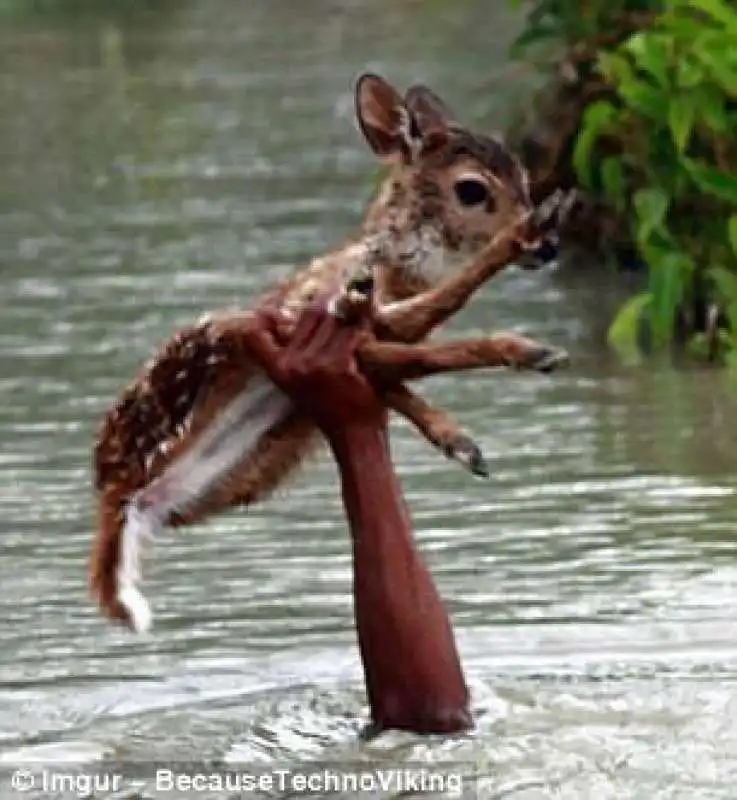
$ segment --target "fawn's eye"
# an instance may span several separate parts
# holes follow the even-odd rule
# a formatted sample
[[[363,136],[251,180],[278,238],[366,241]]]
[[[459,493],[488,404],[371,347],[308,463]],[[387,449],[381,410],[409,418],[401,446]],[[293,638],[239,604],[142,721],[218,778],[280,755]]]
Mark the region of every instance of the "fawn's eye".
[[[471,179],[464,179],[457,182],[454,186],[454,191],[459,202],[466,207],[472,207],[484,204],[489,200],[489,190],[485,183]]]

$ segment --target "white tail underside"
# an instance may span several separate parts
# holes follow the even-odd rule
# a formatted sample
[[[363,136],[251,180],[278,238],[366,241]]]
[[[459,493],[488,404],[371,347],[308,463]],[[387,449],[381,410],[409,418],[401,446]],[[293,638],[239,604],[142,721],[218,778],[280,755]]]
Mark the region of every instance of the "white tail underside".
[[[291,407],[291,401],[264,374],[257,374],[249,381],[248,385],[203,432],[196,443],[183,457],[172,464],[155,480],[133,495],[127,507],[120,545],[120,560],[117,576],[117,598],[127,611],[133,628],[138,632],[148,631],[152,622],[152,614],[148,602],[139,589],[141,544],[153,540],[155,534],[172,514],[184,512],[200,499],[222,477],[249,454],[263,435],[286,417]]]

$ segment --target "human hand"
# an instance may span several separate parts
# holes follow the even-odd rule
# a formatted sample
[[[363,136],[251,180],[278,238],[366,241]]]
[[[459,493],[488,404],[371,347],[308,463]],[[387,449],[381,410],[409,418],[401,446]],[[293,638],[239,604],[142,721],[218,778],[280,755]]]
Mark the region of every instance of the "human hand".
[[[250,316],[244,333],[254,358],[266,375],[291,398],[295,405],[309,415],[320,429],[329,437],[342,433],[349,427],[386,425],[387,411],[384,403],[357,364],[356,351],[370,334],[370,303],[363,304],[358,312],[354,311],[350,322],[340,319],[328,310],[330,298],[324,295],[301,311],[285,344],[281,340],[285,322],[280,312],[274,309],[263,309]]]

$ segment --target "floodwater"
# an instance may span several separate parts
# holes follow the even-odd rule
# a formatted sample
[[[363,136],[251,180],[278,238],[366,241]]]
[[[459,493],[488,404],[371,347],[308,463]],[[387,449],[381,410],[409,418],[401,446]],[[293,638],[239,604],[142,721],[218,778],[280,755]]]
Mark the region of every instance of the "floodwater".
[[[600,333],[623,290],[596,265],[579,265],[573,274],[508,272],[485,289],[452,325],[450,334],[515,328],[570,349],[573,367],[555,376],[491,373],[433,379],[422,391],[454,414],[483,444],[493,471],[490,481],[477,481],[434,452],[404,423],[394,426],[394,451],[420,544],[450,609],[472,693],[478,730],[464,738],[428,740],[391,734],[365,745],[356,738],[367,714],[352,622],[350,551],[332,464],[325,458],[308,467],[289,492],[244,514],[229,514],[159,540],[145,575],[157,620],[152,634],[139,638],[105,624],[87,598],[85,580],[93,518],[89,468],[91,437],[101,415],[159,341],[206,310],[249,302],[265,287],[350,232],[370,191],[373,165],[351,119],[351,84],[360,69],[375,69],[403,84],[420,78],[451,98],[465,120],[482,128],[502,128],[523,75],[505,75],[504,50],[519,22],[500,3],[272,0],[148,3],[4,4],[0,27],[0,282],[0,503],[0,769],[30,768],[38,784],[29,796],[70,795],[70,786],[43,785],[41,769],[136,772],[140,782],[97,791],[95,797],[152,797],[159,788],[147,770],[153,762],[200,770],[224,764],[239,771],[324,764],[336,769],[437,765],[464,776],[464,796],[519,799],[734,798],[737,794],[737,461],[734,388],[727,376],[701,369],[624,368],[605,350]],[[281,786],[254,796],[295,797],[299,789]],[[231,797],[235,792],[213,786],[196,796]],[[6,773],[0,797],[16,796]],[[397,784],[370,796],[400,796]]]

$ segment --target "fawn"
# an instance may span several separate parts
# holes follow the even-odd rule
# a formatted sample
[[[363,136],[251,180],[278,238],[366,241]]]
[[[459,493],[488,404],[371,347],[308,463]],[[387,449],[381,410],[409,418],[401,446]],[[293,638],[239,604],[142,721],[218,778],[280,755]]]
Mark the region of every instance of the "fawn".
[[[487,474],[481,451],[444,413],[428,404],[401,382],[436,372],[481,367],[511,366],[547,372],[566,361],[566,353],[512,333],[450,343],[414,345],[466,303],[476,289],[507,264],[539,246],[564,210],[558,196],[544,210],[532,208],[526,172],[518,160],[495,138],[474,134],[459,125],[446,105],[427,86],[413,86],[403,96],[379,76],[364,73],[355,84],[355,106],[359,128],[377,158],[392,168],[364,216],[358,237],[318,259],[262,299],[292,314],[318,293],[337,290],[370,274],[373,290],[375,338],[361,352],[362,361],[382,385],[388,407],[412,421],[430,442],[477,474]],[[95,443],[94,464],[99,515],[90,568],[90,586],[105,615],[142,631],[152,622],[148,604],[138,589],[140,545],[160,526],[187,524],[228,507],[248,505],[270,494],[296,468],[319,439],[313,426],[254,365],[238,332],[248,315],[243,312],[206,318],[172,337],[127,389],[103,421]]]

